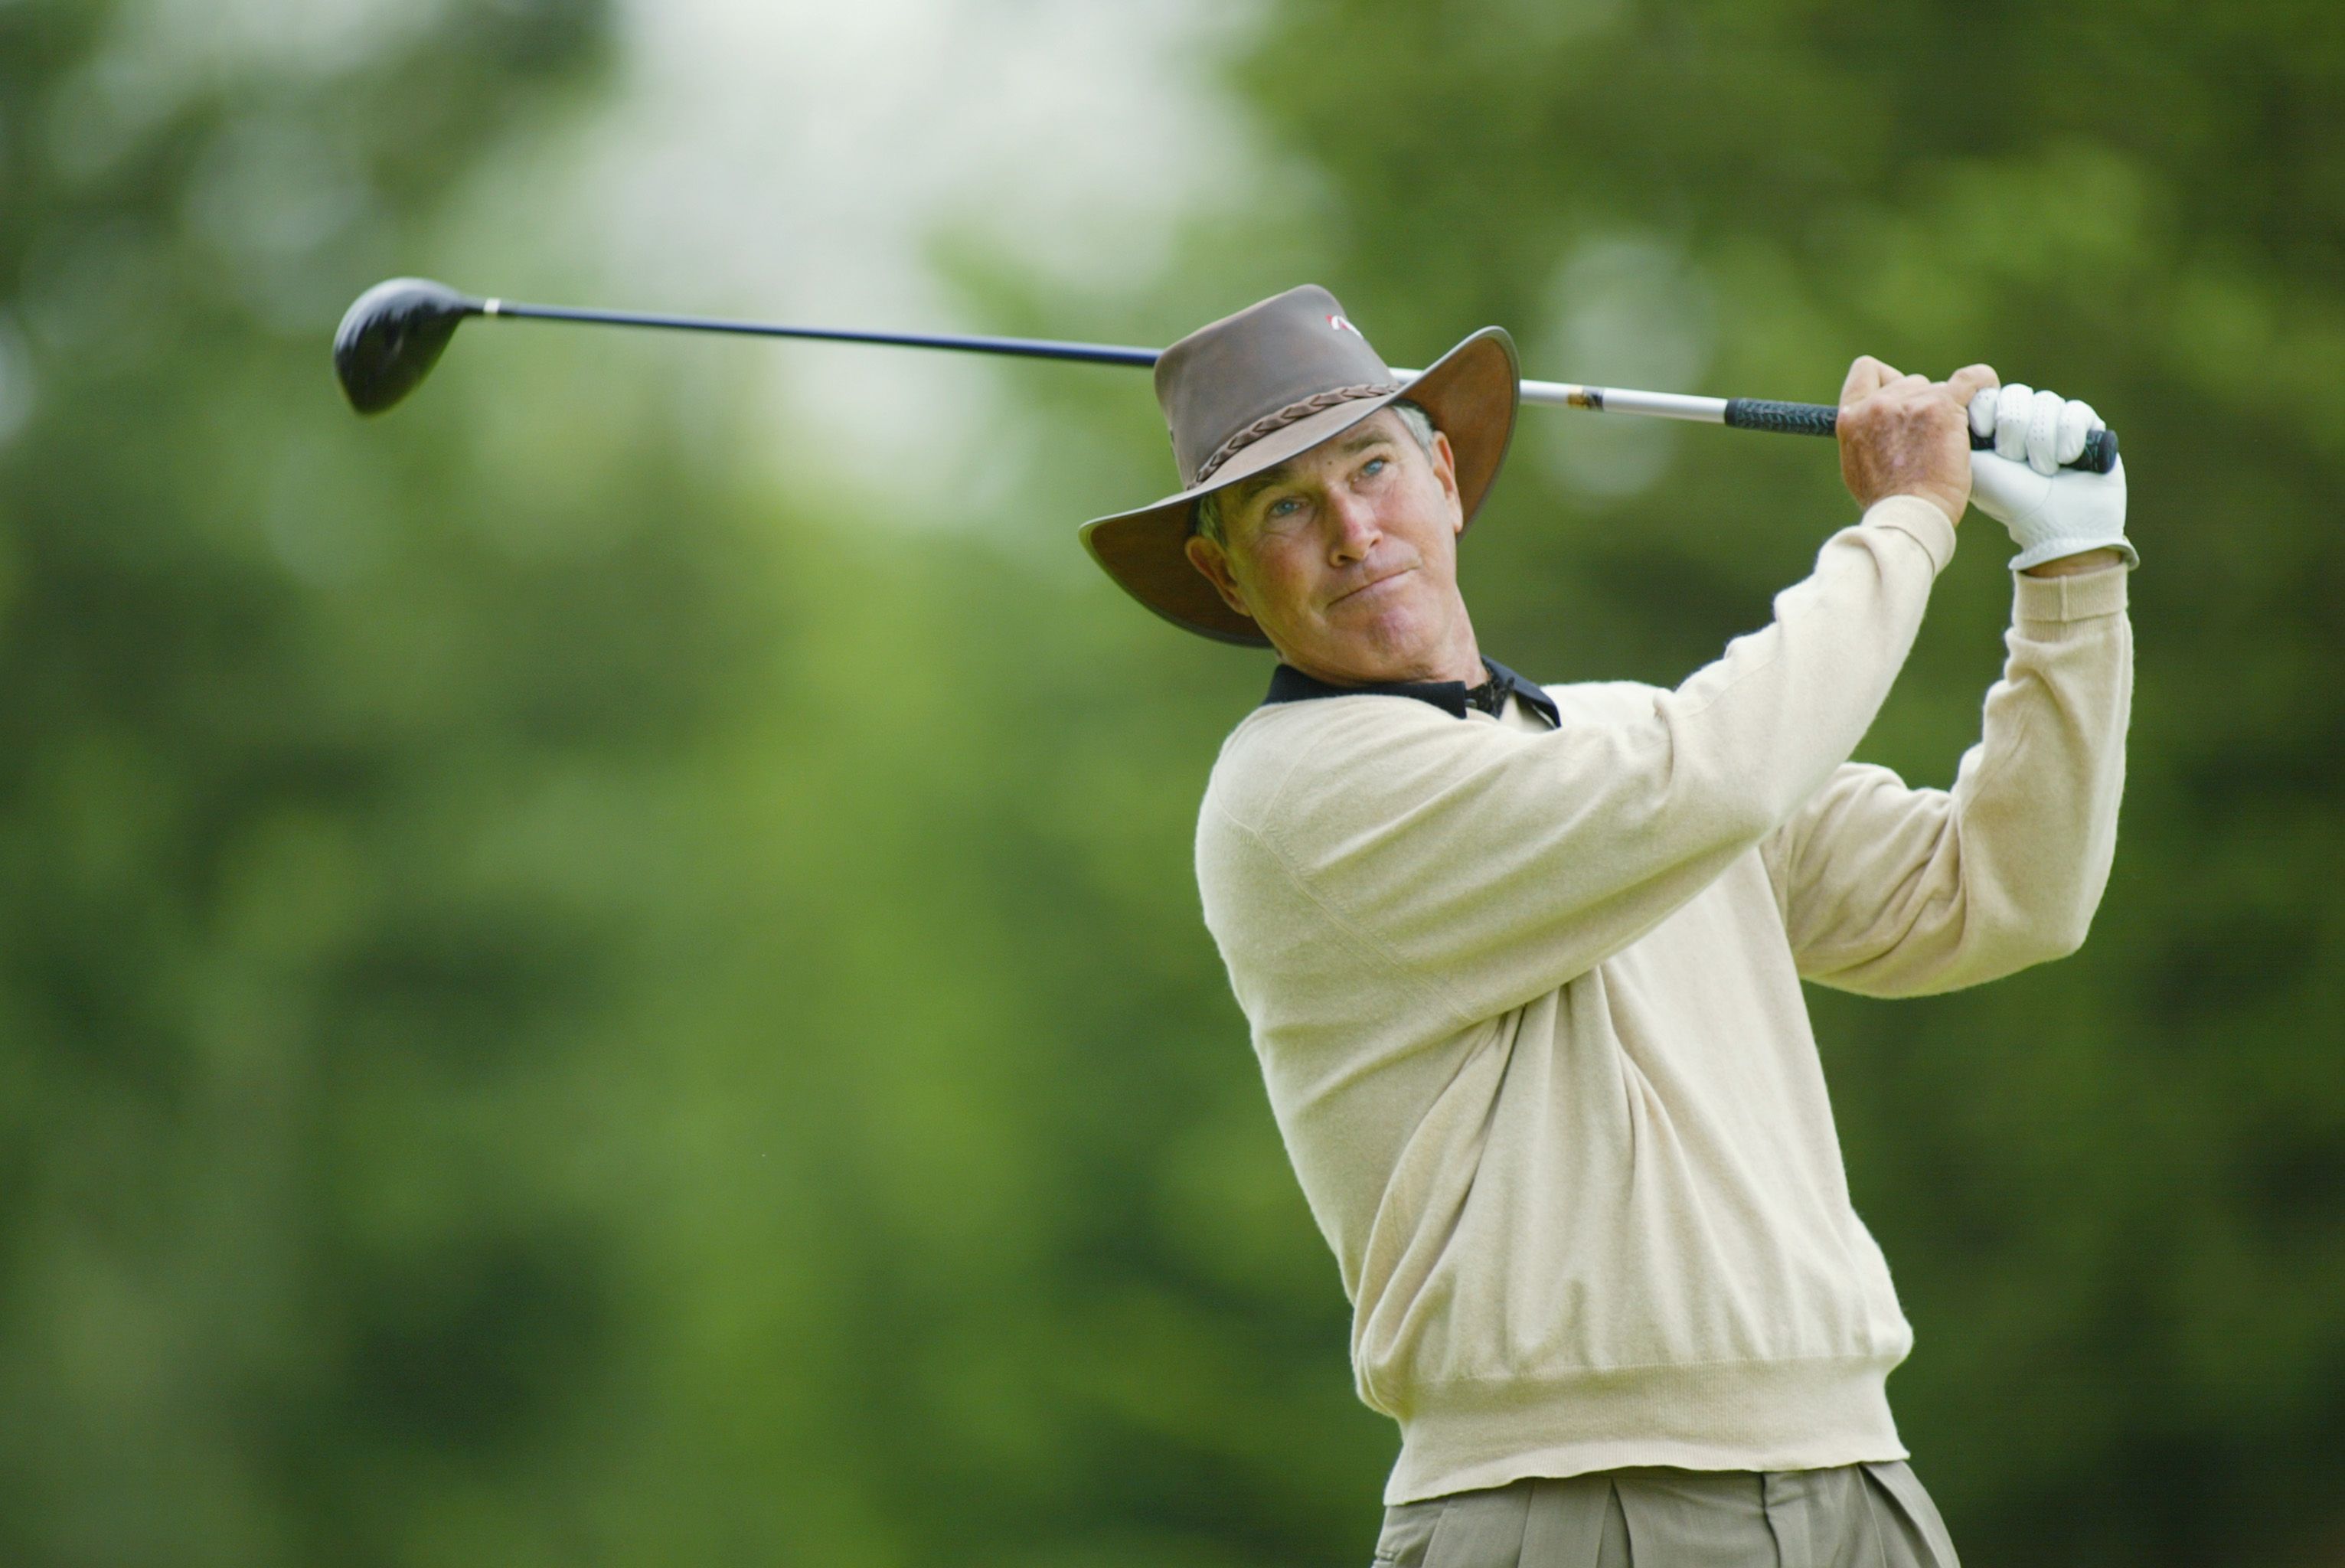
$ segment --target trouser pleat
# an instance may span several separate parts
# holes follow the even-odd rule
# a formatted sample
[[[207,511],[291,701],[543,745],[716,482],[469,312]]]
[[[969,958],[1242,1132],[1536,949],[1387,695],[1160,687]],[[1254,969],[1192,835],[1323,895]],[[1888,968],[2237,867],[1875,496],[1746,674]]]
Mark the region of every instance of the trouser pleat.
[[[1926,1568],[1959,1568],[1959,1560],[1944,1523],[1929,1495],[1908,1464],[1901,1461],[1867,1464],[1861,1467],[1868,1483],[1868,1497],[1873,1502],[1890,1568],[1903,1568],[1909,1563]]]
[[[1601,1474],[1535,1482],[1519,1558],[1520,1568],[1629,1568],[1627,1527],[1616,1490],[1609,1480]]]

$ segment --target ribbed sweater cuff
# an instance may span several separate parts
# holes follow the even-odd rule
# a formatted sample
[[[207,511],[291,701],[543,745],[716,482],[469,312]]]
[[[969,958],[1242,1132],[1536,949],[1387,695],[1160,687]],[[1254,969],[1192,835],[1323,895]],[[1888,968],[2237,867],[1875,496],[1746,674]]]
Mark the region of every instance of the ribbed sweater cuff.
[[[2114,565],[2101,571],[2063,576],[2039,578],[2015,573],[2015,622],[2066,623],[2123,613],[2127,607],[2130,570],[2122,565]]]
[[[1884,1380],[1903,1352],[1766,1362],[1726,1362],[1432,1385],[1416,1390],[1416,1407],[1403,1419],[1404,1450],[1385,1492],[1388,1506],[1530,1477],[1563,1477],[1625,1467],[1655,1465],[1693,1470],[1804,1470],[1905,1458],[1885,1397]]]
[[[1943,571],[1954,555],[1956,539],[1954,526],[1936,504],[1919,496],[1894,495],[1875,503],[1864,514],[1861,525],[1893,528],[1912,537],[1924,547],[1933,563],[1934,572]]]

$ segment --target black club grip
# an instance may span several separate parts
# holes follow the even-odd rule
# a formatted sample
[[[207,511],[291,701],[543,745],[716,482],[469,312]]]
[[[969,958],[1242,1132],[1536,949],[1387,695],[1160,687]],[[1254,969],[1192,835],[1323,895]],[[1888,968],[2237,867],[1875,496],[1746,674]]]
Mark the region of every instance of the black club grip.
[[[1835,432],[1837,408],[1827,405],[1734,397],[1727,402],[1724,423],[1730,426],[1785,433],[1832,436]]]
[[[1724,423],[1732,427],[1780,433],[1830,436],[1835,433],[1837,410],[1833,406],[1735,397],[1727,401]],[[2105,474],[2115,466],[2118,453],[2118,438],[2113,430],[2089,432],[2083,453],[2064,467]],[[1992,448],[1993,438],[1972,434],[1971,444],[1974,451]]]

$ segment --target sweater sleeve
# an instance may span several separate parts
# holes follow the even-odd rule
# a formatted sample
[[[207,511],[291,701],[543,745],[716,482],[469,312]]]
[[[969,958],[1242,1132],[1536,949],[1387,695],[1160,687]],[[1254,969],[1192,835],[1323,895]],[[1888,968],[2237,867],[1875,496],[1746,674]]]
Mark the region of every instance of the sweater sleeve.
[[[1628,945],[1698,893],[1818,790],[1864,734],[1912,645],[1935,575],[1953,553],[1953,527],[1931,503],[1903,496],[1883,502],[1825,544],[1812,575],[1777,596],[1773,619],[1681,685],[1614,718],[1568,719],[1561,730],[1535,735],[1488,723],[1463,723],[1416,702],[1370,697],[1322,705],[1281,783],[1257,810],[1231,799],[1224,824],[1259,843],[1295,892],[1336,925],[1365,960],[1401,969],[1443,994],[1462,1022],[1495,1016],[1555,989]]]
[[[1974,984],[2074,951],[2083,942],[2111,869],[2123,781],[2131,684],[2131,633],[2125,611],[2128,573],[2117,569],[2056,579],[2017,578],[2005,672],[1985,700],[1982,740],[1964,756],[1952,791],[1910,789],[1885,768],[1843,766],[1762,847],[1801,972],[1834,987],[1876,995],[1924,994]]]

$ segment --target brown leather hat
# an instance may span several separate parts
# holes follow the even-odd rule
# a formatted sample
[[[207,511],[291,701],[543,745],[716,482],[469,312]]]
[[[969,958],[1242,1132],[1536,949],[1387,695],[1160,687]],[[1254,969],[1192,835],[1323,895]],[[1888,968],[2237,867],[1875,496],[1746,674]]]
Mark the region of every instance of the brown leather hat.
[[[1325,289],[1305,284],[1198,330],[1162,352],[1153,371],[1157,394],[1167,419],[1184,489],[1145,508],[1092,520],[1080,533],[1085,547],[1108,575],[1142,604],[1180,626],[1219,640],[1254,647],[1269,646],[1251,617],[1231,609],[1184,554],[1198,497],[1280,464],[1404,398],[1422,405],[1452,443],[1464,515],[1470,523],[1503,462],[1514,423],[1520,379],[1509,335],[1495,326],[1477,331],[1406,383],[1396,379]]]

